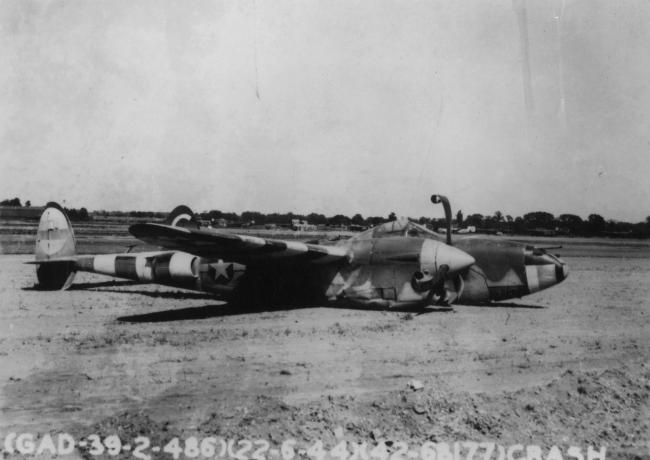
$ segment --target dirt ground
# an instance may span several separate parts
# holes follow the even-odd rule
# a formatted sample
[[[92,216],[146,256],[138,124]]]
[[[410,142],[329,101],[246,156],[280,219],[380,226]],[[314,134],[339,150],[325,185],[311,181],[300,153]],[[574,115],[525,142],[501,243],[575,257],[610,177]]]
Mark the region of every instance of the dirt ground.
[[[341,439],[372,443],[380,439],[418,443],[425,441],[495,441],[505,445],[519,443],[546,446],[608,446],[607,458],[650,458],[650,251],[646,243],[627,251],[569,251],[570,276],[563,284],[520,301],[491,307],[456,306],[453,312],[433,311],[424,314],[310,307],[247,312],[235,311],[205,295],[152,285],[140,285],[96,275],[78,274],[74,288],[65,292],[43,292],[30,289],[35,282],[34,267],[22,264],[30,255],[0,255],[0,432],[70,433],[76,436],[117,433],[124,438],[143,434],[162,444],[173,437],[217,435],[237,439],[267,439],[274,446],[291,437],[306,447],[319,438],[329,448]],[[414,378],[425,386],[416,392],[407,385]]]

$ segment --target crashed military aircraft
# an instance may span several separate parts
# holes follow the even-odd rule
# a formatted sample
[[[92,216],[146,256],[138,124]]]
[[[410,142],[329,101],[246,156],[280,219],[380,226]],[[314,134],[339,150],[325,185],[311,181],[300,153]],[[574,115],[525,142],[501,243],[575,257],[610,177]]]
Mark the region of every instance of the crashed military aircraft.
[[[38,286],[43,289],[68,289],[77,271],[91,272],[148,283],[154,283],[205,292],[234,303],[256,301],[332,302],[354,306],[382,308],[415,308],[456,303],[481,304],[524,296],[552,286],[564,280],[568,274],[568,266],[558,257],[541,248],[503,239],[464,237],[452,242],[451,227],[451,210],[447,198],[433,194],[431,202],[443,204],[447,223],[446,239],[422,226],[407,220],[391,221],[370,229],[349,239],[330,244],[318,244],[242,235],[200,226],[189,207],[180,206],[173,210],[164,223],[145,223],[132,225],[128,230],[136,238],[165,249],[153,252],[89,255],[77,255],[75,238],[69,219],[57,203],[48,203],[39,223],[33,264],[37,265]]]

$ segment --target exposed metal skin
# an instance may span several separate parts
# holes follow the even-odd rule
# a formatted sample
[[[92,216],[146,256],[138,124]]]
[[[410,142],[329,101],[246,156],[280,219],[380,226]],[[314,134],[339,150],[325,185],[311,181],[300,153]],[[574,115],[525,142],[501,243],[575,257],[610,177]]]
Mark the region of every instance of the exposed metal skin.
[[[474,259],[464,252],[433,239],[415,236],[393,236],[401,223],[385,224],[386,235],[382,238],[382,228],[375,228],[376,233],[367,232],[345,243],[350,253],[349,263],[335,273],[326,292],[326,297],[331,300],[346,300],[358,305],[398,307],[428,303],[429,293],[434,283],[427,289],[420,289],[428,282],[434,279],[444,267],[445,275],[457,274],[467,269],[474,263]],[[407,231],[404,226],[400,232]]]
[[[155,252],[88,255],[76,255],[72,228],[61,207],[51,202],[44,212],[38,229],[34,264],[38,264],[37,273],[40,287],[51,289],[68,288],[77,270],[207,292],[226,300],[288,301],[326,301],[366,307],[422,307],[433,304],[464,303],[478,304],[527,295],[561,282],[568,274],[568,268],[563,261],[541,249],[506,240],[469,237],[457,238],[453,246],[446,244],[438,234],[407,220],[388,222],[334,245],[322,245],[241,235],[200,227],[191,210],[185,206],[176,207],[164,224],[137,224],[130,227],[130,232],[141,240],[166,248]],[[443,196],[438,201],[448,202]]]

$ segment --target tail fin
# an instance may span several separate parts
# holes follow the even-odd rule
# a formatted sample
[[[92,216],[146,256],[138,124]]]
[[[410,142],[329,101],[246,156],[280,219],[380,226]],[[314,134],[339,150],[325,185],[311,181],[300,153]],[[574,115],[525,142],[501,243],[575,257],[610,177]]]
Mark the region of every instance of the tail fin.
[[[71,224],[62,207],[56,203],[50,201],[41,216],[36,237],[35,252],[35,259],[33,263],[38,264],[37,273],[40,288],[47,289],[67,289],[72,283],[75,275],[76,247],[76,242]]]
[[[180,205],[175,208],[169,215],[165,221],[166,225],[174,226],[190,228],[199,228],[199,223],[196,219],[193,212],[189,207],[184,205]]]

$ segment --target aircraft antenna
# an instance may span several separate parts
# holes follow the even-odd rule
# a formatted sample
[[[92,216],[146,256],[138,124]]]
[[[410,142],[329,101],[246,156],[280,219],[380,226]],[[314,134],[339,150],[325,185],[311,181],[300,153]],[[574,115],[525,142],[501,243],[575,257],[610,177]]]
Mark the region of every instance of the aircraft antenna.
[[[450,203],[446,196],[433,194],[431,197],[431,201],[435,204],[442,203],[444,208],[445,213],[446,225],[446,244],[452,246],[451,230],[451,226],[452,220]]]

